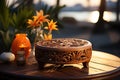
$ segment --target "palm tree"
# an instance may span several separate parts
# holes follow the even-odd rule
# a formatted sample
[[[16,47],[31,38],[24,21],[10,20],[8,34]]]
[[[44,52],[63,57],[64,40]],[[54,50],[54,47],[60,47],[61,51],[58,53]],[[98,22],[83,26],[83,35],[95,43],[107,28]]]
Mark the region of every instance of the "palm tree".
[[[106,0],[101,0],[100,6],[99,9],[99,18],[97,23],[103,23],[104,20],[103,19],[104,12],[106,7]]]
[[[60,0],[57,0],[56,2],[56,6],[59,6],[60,2]]]
[[[106,0],[101,0],[99,8],[98,12],[99,10],[99,18],[96,24],[95,23],[95,28],[93,29],[93,33],[100,33],[105,32],[104,22],[105,22],[103,18],[104,12],[106,8]]]
[[[56,0],[56,7],[59,7],[60,3],[60,0]],[[58,11],[55,16],[56,19],[58,19]]]
[[[119,8],[120,2],[120,0],[117,0],[116,7],[116,22],[119,22],[119,14],[120,6]]]

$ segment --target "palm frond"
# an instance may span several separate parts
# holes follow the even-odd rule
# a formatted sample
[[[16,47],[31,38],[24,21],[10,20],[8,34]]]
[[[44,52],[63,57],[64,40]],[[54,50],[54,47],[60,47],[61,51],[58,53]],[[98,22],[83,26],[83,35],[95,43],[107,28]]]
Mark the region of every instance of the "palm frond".
[[[9,11],[8,4],[6,0],[0,0],[0,20],[2,27],[3,25],[2,30],[6,31],[7,30],[10,23],[10,19],[11,21],[10,17],[11,15]]]

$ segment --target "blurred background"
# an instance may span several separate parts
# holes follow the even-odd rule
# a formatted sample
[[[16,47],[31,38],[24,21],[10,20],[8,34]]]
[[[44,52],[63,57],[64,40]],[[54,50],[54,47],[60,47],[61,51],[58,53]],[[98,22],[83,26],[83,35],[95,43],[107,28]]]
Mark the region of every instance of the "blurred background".
[[[91,41],[93,45],[93,49],[96,50],[107,52],[111,53],[120,57],[120,19],[120,12],[119,14],[120,6],[120,0],[51,0],[42,0],[44,4],[48,4],[49,6],[53,5],[56,6],[57,5],[61,6],[65,5],[65,7],[61,9],[62,10],[58,13],[58,17],[62,22],[64,26],[64,28],[59,31],[59,34],[55,34],[55,37],[70,37],[86,39]]]
[[[119,14],[120,8],[120,0],[7,0],[9,10],[10,10],[12,14],[15,13],[16,15],[20,13],[19,12],[21,9],[21,13],[25,11],[22,11],[24,6],[25,6],[29,7],[27,8],[28,12],[25,13],[25,14],[30,14],[30,15],[26,17],[28,18],[31,16],[32,16],[32,11],[31,13],[28,11],[32,10],[38,10],[43,9],[45,12],[45,14],[50,14],[51,18],[54,18],[55,21],[56,19],[58,23],[59,31],[54,32],[53,35],[54,38],[77,38],[86,39],[92,42],[93,46],[93,50],[97,50],[107,52],[118,56],[119,58],[120,56],[120,12]],[[18,24],[13,20],[14,26],[15,26],[17,27],[8,29],[9,32],[10,30],[15,33],[16,28],[18,32],[20,30],[22,31],[26,31],[24,27],[22,29],[18,27],[17,26],[22,26],[19,24],[20,25],[16,25],[14,24]],[[23,25],[25,26],[24,21],[23,23]],[[21,19],[23,22],[23,18]],[[19,20],[18,20],[19,22],[21,21]],[[1,43],[2,46],[3,43]],[[21,7],[22,5],[22,9]],[[32,5],[32,9],[31,7]],[[1,41],[2,42],[2,38]],[[13,27],[13,24],[12,25]],[[32,39],[31,40],[32,42]]]

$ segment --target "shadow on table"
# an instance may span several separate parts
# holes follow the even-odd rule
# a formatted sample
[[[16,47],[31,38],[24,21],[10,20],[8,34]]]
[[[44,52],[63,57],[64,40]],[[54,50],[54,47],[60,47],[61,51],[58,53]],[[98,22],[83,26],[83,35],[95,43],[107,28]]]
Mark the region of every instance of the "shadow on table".
[[[76,77],[77,75],[88,75],[89,72],[89,68],[82,67],[82,68],[76,67],[76,66],[72,66],[71,64],[70,66],[60,66],[60,65],[52,65],[44,68],[44,70],[40,70],[44,72],[52,72],[53,73],[55,72],[56,73],[57,72],[67,73],[67,75],[73,75],[73,74],[76,74]],[[79,73],[78,73],[79,72]],[[77,73],[77,74],[76,73]],[[72,76],[73,77],[73,76]]]

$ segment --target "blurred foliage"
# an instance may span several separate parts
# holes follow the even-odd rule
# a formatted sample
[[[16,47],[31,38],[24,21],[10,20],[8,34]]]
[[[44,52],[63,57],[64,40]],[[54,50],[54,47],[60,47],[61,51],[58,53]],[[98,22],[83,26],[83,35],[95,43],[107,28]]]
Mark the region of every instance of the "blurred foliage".
[[[8,5],[7,1],[5,0],[0,0],[0,45],[3,45],[1,46],[0,47],[1,50],[0,51],[6,51],[4,50],[8,51],[9,47],[10,47],[11,39],[13,36],[10,35],[12,34],[10,30],[11,28],[12,19],[11,21],[12,17],[12,13],[11,13],[9,8]]]
[[[26,3],[26,5],[24,4],[23,3],[23,2],[20,3],[19,4],[16,8],[15,5],[19,3],[18,2],[17,1],[10,5],[9,6],[7,0],[0,0],[0,45],[2,45],[0,48],[0,52],[7,51],[9,51],[11,46],[12,41],[16,33],[22,32],[26,33],[27,30],[28,32],[26,25],[27,25],[26,23],[27,19],[31,17],[32,15],[33,17],[34,8],[33,10],[32,5],[28,7]]]
[[[0,45],[3,45],[1,46],[0,47],[0,53],[6,51],[10,51],[11,44],[14,37],[16,33],[28,33],[28,36],[30,39],[32,43],[34,41],[33,36],[30,35],[34,35],[30,33],[30,30],[28,30],[26,22],[27,22],[27,20],[33,16],[35,12],[35,9],[33,5],[33,1],[32,3],[33,0],[18,0],[14,1],[11,5],[7,4],[9,3],[8,1],[10,0],[0,0]],[[57,21],[59,26],[62,26],[62,23],[61,22],[57,17],[58,14],[63,7],[66,7],[64,6],[53,6],[43,5],[38,6],[40,7],[39,10],[42,9],[43,9],[43,10],[45,14],[49,14],[50,15],[50,19],[55,19],[53,20]]]
[[[17,30],[17,32],[25,32],[29,30],[27,29],[27,23],[26,23],[28,19],[31,18],[31,16],[33,16],[35,11],[31,3],[31,5],[28,3],[30,0],[22,0],[22,1],[19,1],[19,0],[16,2],[19,3],[19,6],[16,7],[15,8],[12,8],[12,10],[11,11],[13,12],[13,15],[12,15],[12,20],[14,20],[12,21],[12,27],[14,27]],[[28,1],[28,2],[27,1]]]

